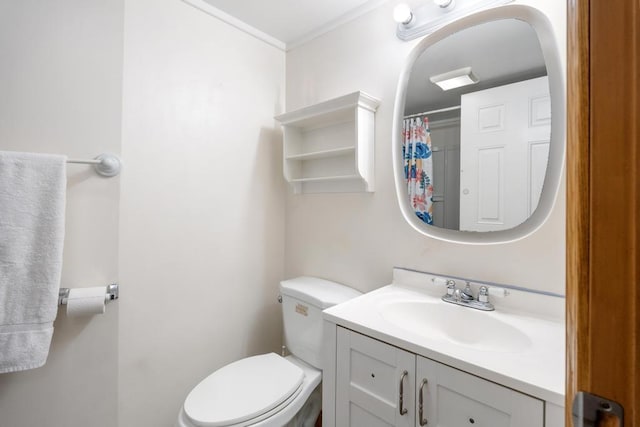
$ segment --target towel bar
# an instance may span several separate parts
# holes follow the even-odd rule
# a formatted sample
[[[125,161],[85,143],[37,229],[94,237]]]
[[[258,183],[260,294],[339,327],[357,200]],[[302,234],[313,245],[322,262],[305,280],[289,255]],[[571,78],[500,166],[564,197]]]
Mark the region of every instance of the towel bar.
[[[115,300],[119,298],[119,285],[115,283],[106,286],[105,295],[105,300],[108,302],[112,300]],[[70,291],[70,288],[60,288],[59,293],[59,297],[58,301],[59,305],[66,305],[67,303]]]
[[[121,161],[116,155],[108,153],[102,153],[94,159],[68,159],[66,163],[73,164],[88,164],[93,165],[96,172],[100,175],[106,177],[113,177],[119,174],[122,166]]]

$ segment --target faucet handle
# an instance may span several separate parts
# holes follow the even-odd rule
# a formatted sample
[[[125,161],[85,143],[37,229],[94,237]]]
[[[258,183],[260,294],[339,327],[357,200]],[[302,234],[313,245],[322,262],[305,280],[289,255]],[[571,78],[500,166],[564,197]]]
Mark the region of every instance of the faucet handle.
[[[478,300],[479,302],[484,303],[488,303],[489,301],[489,290],[487,286],[481,286],[479,289]]]
[[[502,298],[509,296],[510,294],[509,290],[508,290],[504,288],[496,287],[492,287],[488,289],[489,294],[493,297]]]
[[[448,284],[449,280],[443,277],[434,277],[430,280],[436,285],[441,286],[445,286]]]
[[[446,282],[447,291],[447,295],[453,296],[455,291],[456,291],[456,284],[455,280],[449,279]]]

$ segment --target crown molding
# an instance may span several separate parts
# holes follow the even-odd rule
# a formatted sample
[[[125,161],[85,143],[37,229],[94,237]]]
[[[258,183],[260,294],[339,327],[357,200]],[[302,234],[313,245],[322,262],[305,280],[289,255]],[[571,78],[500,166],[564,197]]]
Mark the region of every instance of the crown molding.
[[[185,3],[238,29],[282,51],[288,51],[303,45],[308,42],[345,24],[352,21],[381,6],[390,0],[372,0],[318,27],[288,43],[282,41],[215,7],[203,0],[181,0]]]
[[[181,0],[185,3],[240,30],[280,50],[285,51],[287,50],[287,45],[283,42],[267,34],[223,11],[202,0]]]
[[[309,32],[286,44],[286,50],[289,51],[305,44],[310,41],[323,35],[366,14],[371,11],[380,7],[390,0],[377,0],[375,1],[370,1],[332,20],[321,26],[316,28]]]

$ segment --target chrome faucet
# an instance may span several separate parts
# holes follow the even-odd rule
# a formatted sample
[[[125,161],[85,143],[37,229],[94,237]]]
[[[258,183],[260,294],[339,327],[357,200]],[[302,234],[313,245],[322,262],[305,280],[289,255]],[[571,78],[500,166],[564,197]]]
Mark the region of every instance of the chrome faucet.
[[[443,301],[454,304],[473,308],[485,311],[491,311],[495,309],[493,305],[489,301],[489,291],[487,286],[481,286],[479,290],[478,299],[475,298],[469,282],[467,281],[464,289],[460,289],[456,287],[456,282],[451,279],[446,280],[447,293],[442,298]]]
[[[466,287],[461,292],[461,299],[465,301],[470,301],[474,300],[473,292],[472,291],[470,287],[470,284],[467,280],[466,285]]]

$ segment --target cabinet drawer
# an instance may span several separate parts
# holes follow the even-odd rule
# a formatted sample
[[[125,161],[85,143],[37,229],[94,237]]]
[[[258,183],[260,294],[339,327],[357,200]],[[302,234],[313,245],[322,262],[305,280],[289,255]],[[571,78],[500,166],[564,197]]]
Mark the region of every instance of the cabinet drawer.
[[[349,381],[352,386],[380,400],[394,404],[397,395],[396,384],[398,380],[395,352],[396,349],[392,347],[376,347],[375,343],[368,339],[362,336],[354,335],[351,340],[352,345],[349,357]],[[378,351],[371,351],[371,344],[374,344],[373,349]]]
[[[352,427],[395,426],[413,426],[414,408],[415,355],[389,345],[342,328],[338,328],[336,397],[337,426],[348,425]],[[403,408],[407,410],[402,416],[400,412],[400,384],[401,378],[403,383]]]

